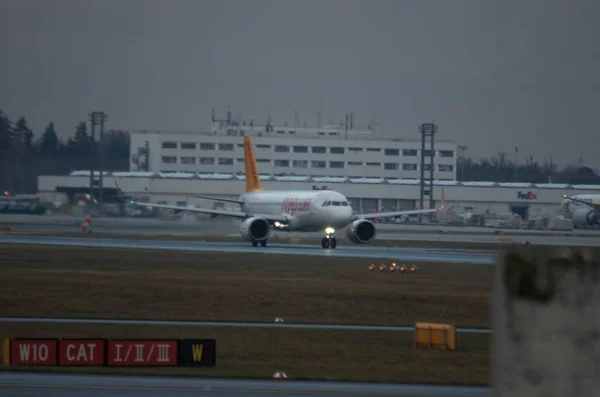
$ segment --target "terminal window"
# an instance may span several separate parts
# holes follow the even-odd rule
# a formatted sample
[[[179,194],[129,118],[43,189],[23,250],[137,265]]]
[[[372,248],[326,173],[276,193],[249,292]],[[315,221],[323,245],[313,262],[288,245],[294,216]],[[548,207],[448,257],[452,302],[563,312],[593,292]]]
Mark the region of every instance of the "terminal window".
[[[161,159],[162,163],[173,164],[173,163],[177,163],[177,157],[175,156],[162,156]]]
[[[215,163],[215,159],[210,157],[200,157],[199,160],[199,164],[206,165],[212,165]]]
[[[293,167],[300,168],[307,168],[308,166],[308,161],[306,160],[293,160]]]
[[[183,164],[195,164],[196,162],[196,157],[193,157],[184,156],[180,157],[180,163]]]
[[[165,149],[177,149],[177,142],[171,141],[164,141],[166,142],[162,142],[162,148]]]

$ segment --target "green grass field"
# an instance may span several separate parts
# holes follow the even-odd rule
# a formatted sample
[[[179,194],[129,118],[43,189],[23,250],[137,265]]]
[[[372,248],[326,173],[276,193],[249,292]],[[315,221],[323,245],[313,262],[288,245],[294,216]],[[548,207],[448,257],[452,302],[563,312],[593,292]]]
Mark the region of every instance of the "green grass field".
[[[0,280],[3,290],[0,296],[0,316],[23,316],[213,320],[270,321],[280,316],[287,322],[305,322],[375,324],[411,324],[417,321],[447,322],[461,326],[489,327],[489,298],[494,266],[429,263],[419,263],[416,275],[368,271],[369,259],[289,256],[254,254],[203,253],[147,250],[70,248],[41,246],[1,246]]]

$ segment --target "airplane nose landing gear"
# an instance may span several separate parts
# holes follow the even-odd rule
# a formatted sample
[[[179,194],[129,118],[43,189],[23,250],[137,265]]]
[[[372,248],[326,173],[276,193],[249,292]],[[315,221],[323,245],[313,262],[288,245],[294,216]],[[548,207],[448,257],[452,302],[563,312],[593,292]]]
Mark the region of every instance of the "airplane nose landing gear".
[[[329,248],[334,249],[337,247],[337,240],[334,236],[335,231],[333,228],[329,227],[325,229],[325,236],[321,239],[322,248],[327,249]]]

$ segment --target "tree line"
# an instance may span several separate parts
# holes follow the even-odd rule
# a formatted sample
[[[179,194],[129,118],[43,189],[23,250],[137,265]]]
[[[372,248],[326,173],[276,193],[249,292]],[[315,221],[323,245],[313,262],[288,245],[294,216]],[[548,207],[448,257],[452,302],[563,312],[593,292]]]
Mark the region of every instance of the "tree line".
[[[75,127],[72,135],[65,140],[61,139],[53,122],[49,123],[41,133],[34,132],[29,126],[25,116],[21,116],[13,123],[7,114],[0,109],[0,190],[16,194],[25,193],[36,193],[38,189],[37,182],[38,175],[64,175],[76,170],[89,169],[92,162],[98,166],[98,156],[93,154],[103,153],[103,170],[108,171],[126,171],[129,167],[129,133],[121,130],[108,130],[104,132],[102,139],[99,139],[99,127],[95,129],[96,141],[93,145],[87,122],[83,121],[79,122]]]
[[[506,153],[501,152],[494,156],[476,161],[467,157],[459,157],[457,161],[457,179],[461,181],[517,182],[538,183],[577,184],[600,184],[600,176],[590,167],[583,165],[568,165],[560,170],[550,157],[545,159],[542,165],[530,155],[518,163],[508,160]]]

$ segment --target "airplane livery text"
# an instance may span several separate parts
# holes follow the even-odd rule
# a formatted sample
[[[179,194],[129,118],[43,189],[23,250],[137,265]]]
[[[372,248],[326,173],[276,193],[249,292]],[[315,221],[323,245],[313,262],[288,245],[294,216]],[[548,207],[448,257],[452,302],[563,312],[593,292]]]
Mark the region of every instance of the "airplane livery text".
[[[312,202],[312,198],[306,198],[302,199],[293,197],[288,195],[283,201],[281,206],[281,210],[283,213],[296,212],[308,212],[310,208]]]

